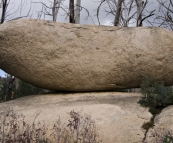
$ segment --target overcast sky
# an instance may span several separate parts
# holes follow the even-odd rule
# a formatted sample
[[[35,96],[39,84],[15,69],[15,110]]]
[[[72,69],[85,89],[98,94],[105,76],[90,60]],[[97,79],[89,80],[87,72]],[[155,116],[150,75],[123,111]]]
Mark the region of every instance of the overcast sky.
[[[18,13],[10,17],[7,17],[10,19],[21,16],[26,16],[29,10],[30,10],[30,14],[29,15],[33,18],[37,18],[39,11],[41,11],[42,7],[42,4],[38,3],[32,3],[31,5],[31,1],[27,0],[22,0],[22,5],[23,5],[22,9],[19,9],[18,8],[21,3],[20,0],[11,0],[11,5],[9,5],[8,10],[9,14],[11,11],[11,13],[17,10],[18,9]],[[91,17],[90,17],[87,19],[86,20],[87,14],[86,10],[83,9],[81,12],[81,19],[80,23],[83,24],[93,24],[98,25],[98,21],[96,15],[97,11],[95,10],[98,8],[98,4],[99,6],[101,0],[81,0],[81,6],[86,8],[89,12]],[[109,6],[105,5],[101,7],[99,16],[101,25],[110,25],[111,27],[111,22],[113,22],[114,18],[114,17],[115,16],[111,15],[106,16],[106,14],[104,11],[105,8]],[[66,16],[65,12],[62,10],[60,10],[58,15],[57,22],[68,22],[68,18]],[[157,9],[158,5],[156,0],[149,0],[149,5],[148,3],[147,9],[148,11],[152,10]],[[50,2],[48,1],[54,1],[52,0],[32,0],[32,2],[42,2],[46,4],[48,6],[50,6]],[[50,20],[53,18],[50,16],[45,16],[44,18],[42,14],[42,19]],[[65,0],[64,2],[64,6],[68,8],[68,6],[69,0]],[[1,69],[0,72],[0,76],[4,76],[4,73]],[[145,21],[144,26],[148,26],[148,22],[147,24]],[[131,26],[135,26],[135,23],[132,23]],[[2,10],[0,8],[0,16]],[[30,8],[31,6],[31,10]]]
[[[52,4],[48,1],[54,1],[52,0],[16,0],[11,0],[11,4],[8,9],[10,11],[16,11],[21,3],[21,1],[23,6],[22,9],[19,9],[17,15],[12,16],[15,17],[28,15],[27,14],[30,8],[30,6],[32,7],[30,11],[30,16],[32,16],[32,18],[37,18],[37,15],[40,10],[41,12],[42,6],[42,4],[38,2],[40,2],[44,3],[48,6],[50,6]],[[83,9],[81,12],[81,24],[93,24],[93,22],[97,25],[98,23],[96,15],[97,12],[96,11],[101,0],[81,0],[81,6],[86,8],[89,12],[92,18],[88,18],[86,21],[87,12]],[[114,16],[112,15],[110,15],[106,16],[106,13],[104,11],[105,8],[109,6],[105,5],[101,7],[99,17],[100,17],[101,25],[110,25],[113,20],[114,20]],[[158,7],[157,2],[157,0],[149,0],[149,5],[148,3],[147,9],[148,11],[156,9]],[[68,17],[67,19],[65,14],[65,16],[62,16],[66,13],[64,11],[60,9],[59,14],[57,20],[59,22],[68,22]],[[64,5],[67,9],[69,5],[69,0],[64,0]],[[50,16],[46,16],[45,19],[50,20],[53,18]],[[128,2],[131,0],[125,0]],[[137,10],[135,9],[134,9],[135,11]],[[32,1],[32,6],[31,4]],[[75,1],[77,0],[73,0]],[[10,16],[9,18],[11,18]],[[43,19],[43,16],[42,17]],[[92,20],[93,19],[93,21]]]

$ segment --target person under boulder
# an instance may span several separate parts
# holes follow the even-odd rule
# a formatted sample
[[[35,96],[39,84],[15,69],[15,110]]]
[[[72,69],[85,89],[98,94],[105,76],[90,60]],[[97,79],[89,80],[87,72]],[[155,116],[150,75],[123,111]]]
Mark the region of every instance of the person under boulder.
[[[13,99],[14,95],[14,93],[12,89],[14,81],[15,81],[15,77],[13,75],[9,83],[8,84],[6,91],[5,98],[4,96],[4,101],[10,100],[9,99],[11,95],[11,99]]]

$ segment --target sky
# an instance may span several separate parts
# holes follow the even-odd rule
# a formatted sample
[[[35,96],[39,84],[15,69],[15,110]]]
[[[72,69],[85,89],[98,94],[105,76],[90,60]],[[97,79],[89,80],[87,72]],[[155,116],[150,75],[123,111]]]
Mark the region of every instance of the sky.
[[[0,69],[0,77],[5,77],[5,72]]]
[[[37,18],[38,14],[41,10],[42,8],[42,4],[40,3],[43,3],[49,7],[51,6],[51,3],[48,1],[54,1],[52,0],[10,0],[11,5],[9,5],[8,10],[11,13],[16,11],[17,10],[18,10],[17,14],[15,14],[12,16],[8,17],[8,19],[6,20],[21,16],[26,16],[30,10],[30,12],[28,17]],[[87,14],[86,10],[82,9],[81,14],[81,19],[80,23],[83,24],[95,24],[98,25],[97,17],[96,15],[98,6],[99,6],[101,0],[81,0],[81,6],[85,8],[89,11],[91,17],[90,17],[87,19],[86,20]],[[106,9],[108,9],[108,5],[104,4],[100,9],[99,17],[100,19],[101,25],[110,25],[113,20],[114,20],[114,16],[110,14],[111,15],[106,16],[105,8]],[[61,8],[57,19],[57,22],[68,22],[68,18],[67,18],[65,13]],[[152,10],[158,7],[157,0],[149,0],[149,2],[147,8],[148,11]],[[64,2],[63,4],[65,9],[68,11],[67,9],[69,4],[69,0],[64,0]],[[53,18],[50,16],[45,16],[45,18],[42,14],[42,19],[50,20]],[[135,10],[136,12],[136,6],[132,12],[133,14],[134,12]],[[125,0],[127,4],[127,2],[132,1],[130,0]],[[22,8],[19,8],[19,5],[22,5]],[[1,14],[1,9],[0,11],[0,16]],[[73,0],[75,1],[77,0]],[[94,21],[94,23],[92,22]],[[93,21],[92,20],[93,18]]]
[[[9,17],[8,17],[7,21],[14,18],[27,15],[32,18],[37,18],[38,14],[41,10],[42,8],[42,4],[39,2],[41,2],[47,5],[48,6],[52,5],[51,4],[49,1],[54,1],[52,0],[22,0],[22,4],[20,0],[10,0],[10,4],[7,11],[9,12],[7,13],[12,13],[16,11],[18,12],[15,14]],[[86,10],[82,9],[81,14],[80,24],[91,24],[98,25],[98,22],[96,14],[97,12],[97,8],[99,5],[101,0],[81,0],[81,6],[86,8],[89,12],[90,16],[86,20],[87,14]],[[114,16],[110,14],[111,15],[106,16],[105,9],[108,9],[108,5],[101,6],[99,16],[101,25],[106,25],[111,26],[111,22],[113,22],[114,18]],[[68,22],[68,19],[64,11],[62,10],[60,10],[58,15],[57,22]],[[157,8],[158,6],[156,0],[149,0],[149,5],[148,3],[147,10],[149,11]],[[44,16],[42,15],[41,19],[51,20],[53,18],[50,16]],[[64,3],[64,7],[68,8],[68,6],[69,0],[65,0]],[[0,69],[0,75],[1,77],[5,76],[5,72]],[[131,22],[130,26],[135,26],[135,24]],[[148,23],[144,23],[144,26],[148,26]],[[0,8],[0,16],[2,12],[1,12],[2,10]],[[22,8],[19,8],[20,5],[22,5]],[[28,15],[28,11],[30,11],[29,15]],[[129,1],[131,0],[126,0]],[[134,11],[136,10],[135,8]],[[73,0],[75,1],[77,0]]]

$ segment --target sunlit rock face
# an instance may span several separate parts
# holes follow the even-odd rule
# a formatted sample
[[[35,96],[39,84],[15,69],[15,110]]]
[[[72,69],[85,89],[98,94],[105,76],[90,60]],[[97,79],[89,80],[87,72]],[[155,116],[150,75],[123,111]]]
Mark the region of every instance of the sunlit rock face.
[[[84,117],[88,117],[95,123],[95,127],[90,126],[87,120],[84,121],[83,118],[80,118],[80,122],[79,126],[78,126],[80,130],[79,139],[83,138],[81,130],[85,129],[87,134],[94,135],[94,128],[96,131],[96,138],[102,143],[142,143],[145,136],[145,131],[141,127],[144,123],[149,121],[152,116],[149,112],[147,108],[140,106],[137,102],[141,97],[141,93],[111,92],[87,92],[83,93],[64,93],[40,95],[35,95],[27,96],[17,99],[6,102],[0,103],[0,112],[5,111],[9,109],[13,109],[15,113],[22,114],[24,115],[25,123],[31,126],[34,122],[36,128],[47,129],[40,131],[45,131],[46,135],[43,136],[52,141],[52,143],[58,143],[58,137],[59,130],[56,132],[52,129],[57,125],[62,128],[60,137],[64,137],[63,127],[67,128],[68,121],[74,120],[70,117],[70,111],[74,111],[79,113]],[[23,125],[23,119],[19,120],[17,117],[17,124],[21,123]],[[53,131],[56,136],[56,141],[51,139],[53,136]],[[69,132],[71,139],[71,135],[75,138],[75,133]],[[7,121],[8,121],[11,116],[5,116]],[[22,126],[19,126],[20,130],[17,131],[22,131]],[[58,124],[58,119],[60,119],[60,124]],[[4,131],[7,133],[8,129]],[[45,126],[42,126],[44,122]],[[89,131],[87,130],[89,126]],[[91,128],[93,129],[92,131],[91,133]],[[146,143],[151,143],[150,141]],[[93,141],[90,143],[94,143]],[[26,127],[23,128],[26,129]]]
[[[113,90],[123,88],[139,87],[141,82],[145,76],[150,76],[160,80],[164,81],[166,85],[173,85],[173,32],[164,29],[152,27],[130,28],[125,28],[106,26],[101,26],[85,25],[62,23],[58,23],[49,21],[29,19],[21,19],[5,23],[0,26],[0,68],[9,73],[27,82],[40,87],[53,90],[74,91],[100,91]]]

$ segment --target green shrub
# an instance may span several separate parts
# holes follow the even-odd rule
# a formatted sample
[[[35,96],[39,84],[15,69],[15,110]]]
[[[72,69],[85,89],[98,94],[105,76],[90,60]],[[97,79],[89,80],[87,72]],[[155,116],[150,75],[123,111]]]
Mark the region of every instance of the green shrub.
[[[149,112],[153,115],[149,122],[143,124],[142,128],[146,130],[147,131],[154,126],[154,120],[155,116],[161,112],[163,108],[164,108],[169,105],[173,104],[173,92],[171,87],[166,87],[164,86],[164,82],[160,82],[155,80],[154,78],[146,77],[142,83],[141,84],[141,92],[143,96],[142,97],[139,101],[138,103],[141,105],[145,107],[149,107]]]
[[[53,143],[48,139],[42,139],[44,140],[39,140],[38,143]]]
[[[164,143],[173,143],[173,137],[168,135],[165,135],[163,142]]]
[[[154,126],[153,122],[147,122],[143,124],[142,127],[143,129],[148,130]]]
[[[141,87],[141,91],[143,95],[144,96],[140,99],[139,103],[144,106],[149,107],[155,107],[157,108],[162,107],[166,107],[168,105],[173,104],[173,92],[171,87],[166,87],[164,86],[164,82],[159,82],[152,78],[146,77],[144,81],[142,82]]]
[[[19,80],[18,83],[17,94],[16,92],[17,96],[17,97],[28,96],[26,95],[40,94],[45,92],[44,89],[36,87],[21,80]]]
[[[150,106],[149,111],[152,115],[156,115],[160,113],[161,111],[162,110],[152,107],[151,108]]]

